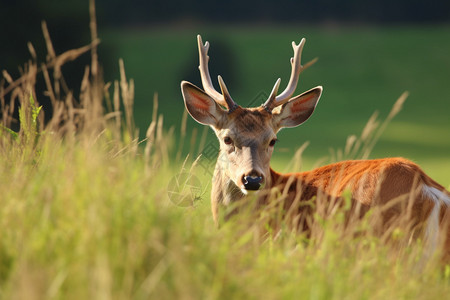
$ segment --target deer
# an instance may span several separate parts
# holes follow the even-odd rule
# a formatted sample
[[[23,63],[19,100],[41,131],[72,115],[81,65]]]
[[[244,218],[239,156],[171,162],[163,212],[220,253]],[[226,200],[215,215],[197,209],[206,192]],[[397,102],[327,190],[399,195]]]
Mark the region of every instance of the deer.
[[[319,199],[319,195],[326,195],[322,199],[336,203],[336,199],[341,199],[345,191],[349,191],[351,196],[351,209],[359,218],[375,207],[384,207],[378,216],[381,230],[402,216],[406,216],[413,229],[419,229],[434,250],[440,244],[448,260],[450,256],[450,192],[431,178],[414,162],[401,157],[366,160],[345,160],[308,171],[284,174],[277,172],[270,167],[270,162],[280,129],[295,127],[307,121],[314,111],[322,94],[323,86],[318,86],[293,97],[296,90],[300,74],[313,63],[301,64],[301,58],[305,41],[304,37],[299,44],[292,42],[294,54],[290,60],[291,66],[291,73],[289,81],[284,91],[278,94],[281,78],[277,80],[267,100],[259,107],[244,108],[234,102],[221,76],[218,77],[220,92],[214,88],[209,71],[209,42],[204,43],[198,34],[199,68],[203,89],[185,81],[181,81],[181,89],[185,107],[192,118],[199,123],[211,127],[220,143],[219,156],[214,170],[211,189],[211,209],[215,224],[219,225],[219,209],[256,196],[260,206],[270,205],[270,191],[277,190],[282,192],[284,210],[299,216],[312,212],[298,204],[313,199]],[[303,221],[302,228],[307,231],[308,223]]]

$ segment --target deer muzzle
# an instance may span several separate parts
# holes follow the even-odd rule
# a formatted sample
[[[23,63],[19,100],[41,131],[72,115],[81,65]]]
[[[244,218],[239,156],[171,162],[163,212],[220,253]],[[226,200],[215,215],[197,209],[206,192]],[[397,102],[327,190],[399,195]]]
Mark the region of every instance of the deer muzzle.
[[[248,190],[259,190],[263,181],[263,177],[261,176],[243,176],[242,181],[243,184],[245,189]]]

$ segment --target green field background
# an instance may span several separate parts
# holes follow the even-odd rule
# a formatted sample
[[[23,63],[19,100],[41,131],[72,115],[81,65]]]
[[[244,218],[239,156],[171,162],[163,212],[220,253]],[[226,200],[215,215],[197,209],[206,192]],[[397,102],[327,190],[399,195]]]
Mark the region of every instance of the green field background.
[[[396,100],[405,90],[410,93],[401,112],[389,125],[372,152],[371,158],[401,156],[411,159],[421,165],[428,174],[447,187],[450,185],[449,175],[450,165],[450,26],[352,27],[323,26],[259,27],[231,26],[197,27],[193,26],[185,28],[135,28],[101,31],[102,42],[112,58],[124,60],[127,77],[135,80],[135,117],[142,137],[151,119],[154,93],[159,93],[159,112],[163,114],[166,128],[174,127],[177,137],[184,108],[180,87],[181,80],[189,80],[199,85],[198,60],[196,35],[201,33],[204,41],[210,41],[210,70],[215,85],[218,73],[223,76],[235,101],[243,106],[261,104],[279,76],[282,80],[281,89],[287,83],[290,73],[289,59],[292,55],[291,41],[299,42],[304,36],[307,40],[302,59],[304,63],[314,58],[320,58],[316,64],[301,75],[297,94],[318,85],[324,86],[324,93],[312,118],[301,127],[281,131],[272,164],[277,170],[283,170],[297,149],[306,141],[310,143],[303,155],[305,169],[331,161],[336,150],[344,148],[348,135],[359,135],[373,112],[378,111],[380,120],[385,118]],[[201,132],[202,128],[189,117],[188,124],[188,136],[194,127]],[[105,78],[113,78],[118,71],[114,67],[105,69]],[[216,143],[213,134],[209,129],[207,143]]]

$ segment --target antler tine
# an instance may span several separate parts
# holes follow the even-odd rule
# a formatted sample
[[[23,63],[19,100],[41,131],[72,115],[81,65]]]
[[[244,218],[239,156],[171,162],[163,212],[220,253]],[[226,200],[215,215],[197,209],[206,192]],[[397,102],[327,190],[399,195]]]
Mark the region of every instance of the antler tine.
[[[293,41],[292,45],[294,52],[294,56],[290,60],[292,68],[291,73],[290,79],[286,88],[282,93],[275,97],[270,96],[264,105],[265,108],[270,111],[275,107],[283,104],[289,101],[296,89],[299,78],[300,73],[307,68],[313,64],[318,60],[314,59],[303,66],[301,64],[301,57],[303,48],[306,41],[304,37],[297,46]]]
[[[276,95],[277,95],[281,80],[282,79],[278,78],[274,86],[268,99],[263,105],[264,108],[270,112],[271,112],[273,103],[275,101]]]
[[[219,104],[228,108],[229,110],[234,109],[235,103],[231,98],[221,77],[219,79],[219,83],[222,89],[222,91],[226,91],[226,94],[221,94],[217,92],[212,83],[208,67],[209,57],[207,54],[209,49],[209,44],[208,40],[204,45],[202,39],[199,34],[197,37],[198,42],[199,56],[199,60],[200,62],[199,67],[203,88],[206,93],[211,97]],[[226,88],[224,90],[222,87],[222,85]],[[221,84],[220,81],[223,83]]]
[[[227,107],[229,112],[230,112],[234,111],[237,107],[238,106],[232,99],[224,82],[221,76],[219,74],[218,79],[218,81],[222,92],[223,98],[224,98],[226,103],[226,107]]]

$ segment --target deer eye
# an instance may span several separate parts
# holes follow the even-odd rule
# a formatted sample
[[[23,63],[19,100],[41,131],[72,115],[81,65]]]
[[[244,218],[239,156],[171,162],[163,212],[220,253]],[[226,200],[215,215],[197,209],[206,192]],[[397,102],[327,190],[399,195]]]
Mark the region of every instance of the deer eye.
[[[233,142],[231,138],[227,136],[227,137],[224,138],[224,143],[228,145],[231,145]]]
[[[276,143],[277,141],[277,139],[272,139],[269,144],[269,146],[273,147]]]

